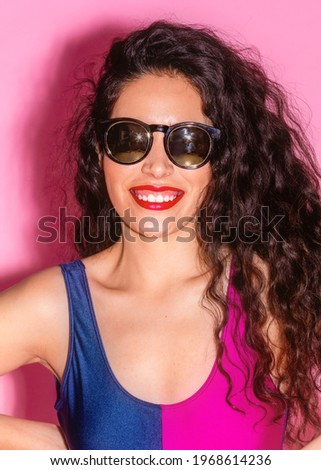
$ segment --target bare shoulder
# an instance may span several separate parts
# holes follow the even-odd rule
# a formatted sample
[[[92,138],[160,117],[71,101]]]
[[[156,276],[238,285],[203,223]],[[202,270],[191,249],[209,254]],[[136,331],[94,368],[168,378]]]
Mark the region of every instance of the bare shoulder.
[[[3,309],[5,305],[11,310],[18,307],[22,315],[27,314],[34,316],[38,316],[44,317],[49,316],[56,310],[65,304],[65,286],[60,266],[54,266],[35,273],[29,276],[17,284],[6,290],[0,293],[1,304],[1,312],[5,313]]]
[[[68,303],[64,281],[60,267],[56,266],[43,270],[31,275],[16,285],[0,293],[0,333],[2,338],[0,348],[0,374],[7,372],[24,364],[35,362],[50,362],[50,355],[60,348],[63,355],[68,345]]]

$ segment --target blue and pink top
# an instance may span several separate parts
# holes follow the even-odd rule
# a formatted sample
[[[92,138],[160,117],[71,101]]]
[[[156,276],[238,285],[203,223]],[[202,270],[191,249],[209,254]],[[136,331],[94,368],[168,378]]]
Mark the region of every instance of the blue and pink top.
[[[279,404],[260,402],[255,396],[251,384],[257,355],[244,341],[245,316],[237,291],[232,287],[233,266],[231,270],[227,296],[228,304],[228,320],[222,332],[222,341],[225,346],[221,364],[231,377],[232,387],[230,396],[231,407],[225,399],[230,385],[215,361],[209,376],[200,389],[189,398],[175,404],[156,404],[139,399],[126,391],[118,381],[111,368],[103,345],[94,311],[84,264],[79,260],[61,265],[68,297],[70,324],[70,344],[66,368],[61,384],[57,383],[58,394],[55,406],[60,424],[65,434],[70,449],[195,449],[213,450],[282,449],[286,423],[286,412],[276,421],[281,412]],[[274,391],[274,384],[268,376],[265,384]]]

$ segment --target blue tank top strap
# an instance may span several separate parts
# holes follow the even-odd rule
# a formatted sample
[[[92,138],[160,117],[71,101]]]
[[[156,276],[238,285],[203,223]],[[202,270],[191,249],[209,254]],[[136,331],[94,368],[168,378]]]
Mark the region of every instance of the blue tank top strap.
[[[64,279],[68,302],[69,326],[69,346],[67,360],[61,383],[56,379],[57,399],[55,405],[56,410],[60,409],[63,402],[63,398],[67,382],[67,377],[70,370],[74,348],[74,329],[75,303],[76,289],[73,288],[78,286],[78,290],[81,300],[82,294],[79,281],[81,266],[78,259],[74,261],[60,264],[60,266]]]
[[[85,272],[85,267],[81,260],[76,260],[71,262],[60,264],[65,283],[67,293],[69,313],[69,348],[67,361],[61,384],[57,386],[58,394],[58,399],[55,406],[58,410],[65,395],[67,386],[70,388],[77,383],[76,377],[77,373],[94,363],[99,367],[101,354],[99,342],[97,340],[97,333],[92,316],[91,307],[91,299],[87,280]],[[71,368],[73,376],[70,380]]]
[[[62,264],[60,265],[65,281],[67,291],[68,299],[70,322],[70,341],[75,333],[74,328],[88,332],[93,329],[93,325],[90,313],[91,308],[90,297],[87,280],[86,278],[84,265],[81,260],[76,260],[71,262]]]

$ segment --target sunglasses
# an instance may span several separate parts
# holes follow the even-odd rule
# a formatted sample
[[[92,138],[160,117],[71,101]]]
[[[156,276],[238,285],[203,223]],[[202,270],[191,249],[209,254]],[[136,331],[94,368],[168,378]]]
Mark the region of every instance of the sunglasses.
[[[212,154],[214,145],[214,141],[219,139],[221,134],[219,129],[203,124],[196,122],[182,122],[170,126],[155,124],[149,125],[141,121],[130,118],[117,118],[99,122],[99,132],[103,149],[109,158],[118,163],[128,165],[134,164],[143,160],[149,152],[153,143],[153,132],[164,132],[164,147],[170,161],[174,164],[181,168],[188,169],[196,169],[206,164]]]

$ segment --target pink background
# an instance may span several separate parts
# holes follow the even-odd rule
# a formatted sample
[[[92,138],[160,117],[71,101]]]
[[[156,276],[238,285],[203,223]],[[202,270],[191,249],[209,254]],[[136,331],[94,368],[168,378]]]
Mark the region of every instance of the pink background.
[[[58,174],[55,169],[61,168],[61,152],[57,143],[57,128],[68,117],[76,67],[107,48],[113,36],[161,18],[211,26],[240,42],[257,47],[270,74],[294,94],[296,103],[304,119],[309,125],[307,132],[320,155],[321,104],[320,95],[321,73],[321,9],[319,0],[246,0],[188,0],[182,1],[164,0],[158,1],[134,0],[58,0],[47,2],[40,0],[17,0],[7,2],[0,16],[1,67],[0,132],[1,151],[0,164],[0,239],[0,289],[6,288],[34,271],[70,259],[70,254],[64,244],[41,244],[35,240],[38,233],[37,222],[42,215],[56,215],[61,195],[53,186]],[[0,379],[0,412],[42,420],[55,420],[53,405],[55,397],[53,377],[39,366],[26,366]]]

